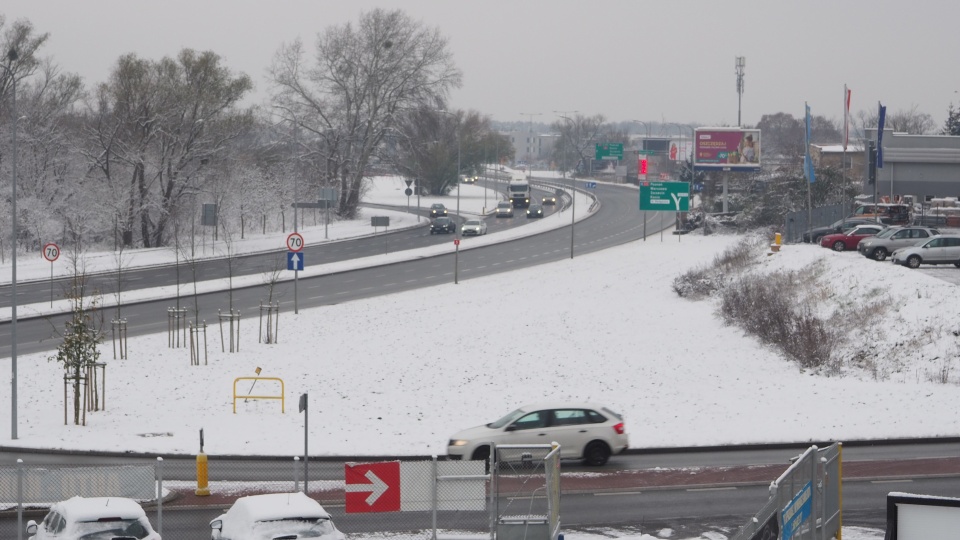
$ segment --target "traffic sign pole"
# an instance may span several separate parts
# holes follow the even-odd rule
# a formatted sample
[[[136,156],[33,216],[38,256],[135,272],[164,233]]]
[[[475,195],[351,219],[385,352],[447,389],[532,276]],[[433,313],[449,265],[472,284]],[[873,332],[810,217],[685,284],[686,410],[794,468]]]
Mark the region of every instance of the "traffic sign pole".
[[[302,236],[297,232],[296,213],[295,216],[294,226],[295,232],[288,235],[286,244],[288,249],[294,252],[298,252],[302,250],[304,246],[304,241]],[[295,269],[294,292],[294,310],[295,314],[298,314],[298,278],[299,270]]]
[[[42,253],[43,257],[50,262],[50,306],[53,307],[53,262],[57,260],[60,253],[60,249],[58,245],[54,243],[48,243],[43,246]]]

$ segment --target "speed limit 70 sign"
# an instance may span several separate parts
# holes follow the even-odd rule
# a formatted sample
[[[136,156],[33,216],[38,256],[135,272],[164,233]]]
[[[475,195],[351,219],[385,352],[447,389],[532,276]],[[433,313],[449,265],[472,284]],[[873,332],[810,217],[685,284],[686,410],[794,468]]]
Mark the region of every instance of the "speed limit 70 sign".
[[[42,254],[45,259],[52,263],[57,260],[60,254],[60,248],[54,243],[49,243],[43,246]]]
[[[286,244],[289,251],[298,252],[302,250],[304,246],[304,240],[302,236],[298,233],[291,233],[287,238]]]

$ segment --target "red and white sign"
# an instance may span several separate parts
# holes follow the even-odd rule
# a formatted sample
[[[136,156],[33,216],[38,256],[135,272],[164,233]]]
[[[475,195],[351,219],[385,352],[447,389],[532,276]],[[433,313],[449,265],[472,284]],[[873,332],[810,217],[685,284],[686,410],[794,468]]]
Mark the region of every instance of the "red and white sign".
[[[288,250],[294,252],[298,252],[302,250],[304,246],[304,239],[300,234],[295,232],[290,234],[287,238],[286,243]]]
[[[459,246],[460,242],[460,240],[459,239],[455,239],[454,242],[455,246]]]
[[[400,461],[395,461],[372,463],[345,463],[345,512],[350,513],[387,512],[396,512],[401,510],[400,475]]]
[[[45,259],[51,263],[58,259],[60,253],[60,249],[57,244],[53,243],[49,243],[43,246],[42,255]]]

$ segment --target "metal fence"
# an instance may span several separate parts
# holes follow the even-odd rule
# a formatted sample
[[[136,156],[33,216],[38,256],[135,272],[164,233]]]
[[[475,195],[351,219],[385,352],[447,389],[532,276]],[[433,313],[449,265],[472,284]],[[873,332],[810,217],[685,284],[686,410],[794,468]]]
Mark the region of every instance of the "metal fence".
[[[833,537],[840,530],[842,511],[842,444],[836,443],[823,449],[812,446],[797,458],[795,462],[777,479],[770,484],[770,497],[753,517],[732,536],[729,540],[790,540],[795,539],[825,540]]]
[[[785,243],[797,243],[802,242],[802,234],[809,229],[816,227],[829,225],[847,216],[849,212],[846,205],[842,204],[833,205],[814,208],[809,212],[805,210],[801,211],[788,213],[785,217],[783,234]]]

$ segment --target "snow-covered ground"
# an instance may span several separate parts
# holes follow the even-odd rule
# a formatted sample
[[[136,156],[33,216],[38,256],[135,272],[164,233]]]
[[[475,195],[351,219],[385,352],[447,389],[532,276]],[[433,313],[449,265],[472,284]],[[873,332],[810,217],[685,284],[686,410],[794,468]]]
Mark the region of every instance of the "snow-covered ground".
[[[444,454],[447,437],[458,429],[491,421],[521,404],[544,399],[598,401],[625,414],[631,445],[645,448],[700,445],[955,436],[960,432],[960,394],[956,336],[960,334],[959,288],[915,271],[809,245],[788,245],[775,255],[758,254],[750,279],[763,279],[772,272],[807,269],[804,276],[822,276],[818,312],[856,318],[847,328],[851,343],[836,351],[843,364],[831,373],[803,370],[779,352],[719,319],[716,300],[695,301],[679,298],[670,287],[675,276],[703,264],[744,237],[692,235],[652,239],[525,270],[343,304],[280,314],[279,344],[257,344],[257,314],[245,314],[240,353],[222,353],[216,325],[209,328],[209,363],[191,367],[187,348],[169,349],[165,333],[130,339],[128,360],[113,360],[109,336],[102,348],[107,365],[107,410],[88,414],[86,426],[63,425],[62,369],[45,354],[19,356],[18,441],[10,441],[9,359],[0,363],[0,446],[192,454],[202,427],[208,454],[295,455],[302,450],[303,420],[295,405],[300,394],[310,394],[310,450],[317,455]],[[275,401],[238,401],[233,413],[234,378],[253,376],[259,367],[261,376],[283,378],[287,412]],[[371,190],[368,202],[406,204],[400,183],[384,179]],[[369,215],[388,215],[378,210],[366,213],[360,223],[331,226],[331,239],[369,233]],[[461,209],[478,213],[484,210],[482,184],[461,188]],[[49,264],[41,260],[21,263],[18,279],[48,278]],[[234,251],[282,246],[286,234],[234,244]],[[526,232],[568,223],[568,215],[518,227]],[[418,226],[414,215],[391,212],[391,227]],[[174,256],[171,250],[157,250],[136,264],[154,264]],[[323,225],[302,229],[308,242],[322,241]],[[115,262],[114,255],[89,255],[88,267]],[[880,538],[875,531],[844,531],[844,538]],[[277,383],[257,382],[257,393],[279,393]],[[412,254],[394,254],[350,264],[377,263]],[[669,538],[666,532],[632,538]],[[497,240],[494,234],[464,242]],[[250,390],[246,381],[235,390],[241,394]],[[9,259],[2,275],[9,280]]]

